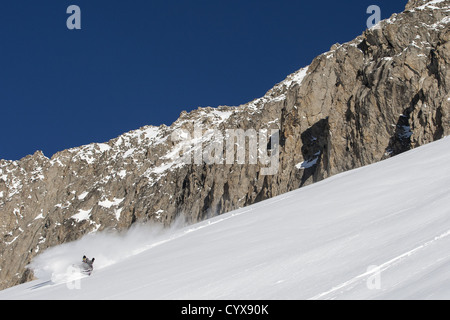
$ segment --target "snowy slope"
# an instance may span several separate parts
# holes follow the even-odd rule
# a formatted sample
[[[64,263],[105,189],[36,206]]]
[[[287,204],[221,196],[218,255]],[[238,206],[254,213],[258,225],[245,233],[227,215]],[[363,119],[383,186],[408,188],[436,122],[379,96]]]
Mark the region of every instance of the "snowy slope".
[[[370,166],[350,171],[298,190],[191,226],[165,231],[138,227],[122,235],[100,233],[46,251],[32,263],[41,279],[1,291],[0,299],[403,299],[450,298],[450,137],[433,143]],[[66,266],[84,254],[96,257],[97,268],[91,276],[80,279],[68,278]]]

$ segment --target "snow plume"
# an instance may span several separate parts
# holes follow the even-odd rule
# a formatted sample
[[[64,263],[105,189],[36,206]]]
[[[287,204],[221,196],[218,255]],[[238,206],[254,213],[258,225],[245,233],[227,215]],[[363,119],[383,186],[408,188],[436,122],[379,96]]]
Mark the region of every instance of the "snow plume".
[[[55,283],[71,281],[74,273],[74,269],[80,265],[84,254],[90,259],[95,257],[94,270],[98,270],[112,265],[149,249],[160,244],[168,241],[174,237],[179,229],[185,226],[184,220],[180,218],[175,221],[171,227],[164,229],[162,226],[156,225],[134,224],[129,230],[123,232],[111,231],[106,231],[89,234],[76,241],[70,242],[47,249],[41,254],[34,258],[28,267],[33,270],[36,277],[42,280],[50,280]]]

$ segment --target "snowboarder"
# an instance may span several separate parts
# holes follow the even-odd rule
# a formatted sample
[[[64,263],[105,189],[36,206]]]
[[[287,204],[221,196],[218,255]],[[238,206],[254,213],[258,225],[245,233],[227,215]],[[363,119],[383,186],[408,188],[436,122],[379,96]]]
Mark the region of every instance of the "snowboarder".
[[[95,260],[95,258],[89,259],[84,255],[83,258],[82,263],[83,261],[82,266],[84,270],[83,271],[88,274],[90,275],[93,270],[93,264]]]

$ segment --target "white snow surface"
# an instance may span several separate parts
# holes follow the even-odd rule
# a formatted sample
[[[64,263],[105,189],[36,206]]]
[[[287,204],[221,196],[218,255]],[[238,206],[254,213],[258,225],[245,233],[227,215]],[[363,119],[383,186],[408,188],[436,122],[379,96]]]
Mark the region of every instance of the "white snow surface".
[[[334,176],[323,181],[265,201],[205,221],[194,225],[163,230],[147,226],[136,226],[124,234],[98,233],[47,250],[35,258],[31,266],[35,271],[38,280],[0,291],[0,299],[450,299],[450,141],[449,137],[381,162]],[[72,279],[67,268],[81,259],[83,254],[96,259],[93,275]]]
[[[92,209],[88,210],[84,210],[80,209],[77,214],[73,215],[72,218],[76,220],[78,222],[89,219]]]

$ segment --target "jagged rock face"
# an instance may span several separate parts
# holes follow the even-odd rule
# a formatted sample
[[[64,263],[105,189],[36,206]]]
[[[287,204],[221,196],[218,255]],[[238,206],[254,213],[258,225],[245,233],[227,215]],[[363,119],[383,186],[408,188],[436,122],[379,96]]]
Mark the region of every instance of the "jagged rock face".
[[[170,225],[178,216],[191,223],[284,193],[344,171],[375,162],[438,139],[450,134],[450,64],[450,32],[449,23],[450,1],[432,1],[412,0],[407,4],[406,11],[380,23],[349,43],[333,46],[332,50],[314,59],[309,67],[301,69],[273,88],[262,98],[237,107],[200,108],[189,113],[183,112],[172,126],[146,127],[122,135],[106,143],[93,144],[63,151],[48,159],[40,151],[19,161],[0,161],[0,289],[28,280],[33,276],[25,267],[36,254],[51,246],[80,238],[83,234],[109,229],[125,229],[137,221]],[[227,144],[227,129],[257,132],[259,157],[274,140],[276,135],[264,134],[259,129],[276,129],[279,134],[277,170],[269,174],[262,174],[268,164],[252,160],[252,148],[246,143],[244,164],[225,161]],[[198,162],[198,150],[217,156],[216,163],[205,163],[205,156]],[[209,152],[218,146],[223,147],[224,155]],[[222,140],[214,133],[215,129],[224,136]],[[243,142],[233,139],[233,153],[235,145]]]
[[[287,142],[296,150],[302,149],[303,155],[309,158],[316,152],[320,152],[320,163],[311,171],[311,178],[315,181],[342,171],[375,162],[437,139],[449,134],[449,74],[448,70],[449,56],[449,39],[450,35],[448,1],[432,1],[430,5],[423,5],[424,1],[419,1],[422,6],[417,8],[411,2],[408,7],[415,8],[398,15],[394,15],[389,19],[368,30],[358,38],[316,58],[309,67],[309,74],[298,89],[295,111],[287,104],[285,115],[281,122]],[[315,142],[308,141],[307,130],[318,131]],[[306,171],[303,179],[310,179]],[[302,141],[297,140],[297,136],[302,136]]]

